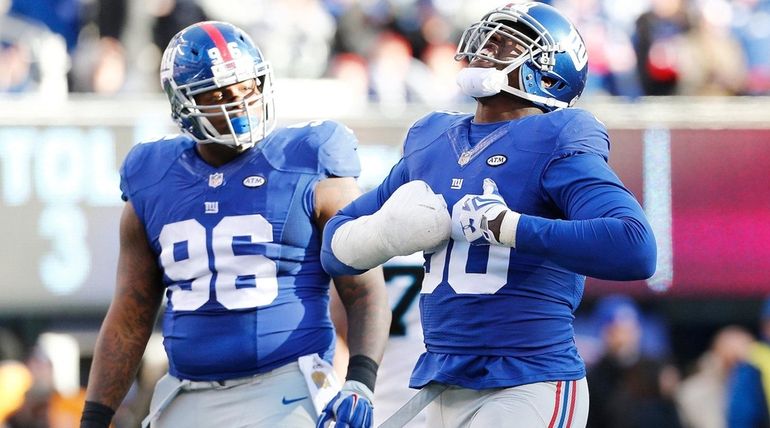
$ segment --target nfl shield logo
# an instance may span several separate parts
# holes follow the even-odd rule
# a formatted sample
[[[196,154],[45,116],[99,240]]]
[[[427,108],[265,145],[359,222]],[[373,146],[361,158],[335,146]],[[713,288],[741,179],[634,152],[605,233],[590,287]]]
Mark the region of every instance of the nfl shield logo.
[[[223,173],[214,173],[209,176],[209,180],[208,185],[213,188],[216,188],[222,185],[224,180],[223,177]]]

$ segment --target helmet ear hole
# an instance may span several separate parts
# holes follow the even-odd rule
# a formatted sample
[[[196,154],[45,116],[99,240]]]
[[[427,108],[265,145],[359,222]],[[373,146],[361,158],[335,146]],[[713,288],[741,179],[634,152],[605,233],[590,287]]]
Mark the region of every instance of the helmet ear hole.
[[[566,82],[560,79],[548,76],[542,76],[541,80],[543,88],[550,91],[557,92],[563,90],[567,86]]]

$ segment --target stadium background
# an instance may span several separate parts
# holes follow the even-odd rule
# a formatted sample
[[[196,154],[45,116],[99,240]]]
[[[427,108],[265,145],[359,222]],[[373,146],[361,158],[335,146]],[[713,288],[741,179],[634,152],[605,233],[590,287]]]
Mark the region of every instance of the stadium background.
[[[499,2],[361,1],[153,1],[140,5],[119,1],[0,1],[0,37],[4,71],[0,70],[0,340],[2,359],[42,359],[51,363],[50,385],[37,385],[27,395],[53,390],[66,399],[57,411],[65,416],[50,426],[65,426],[85,382],[96,333],[110,301],[114,285],[120,200],[117,169],[132,144],[175,132],[166,101],[157,88],[158,45],[188,21],[204,17],[230,20],[248,28],[275,66],[279,124],[326,118],[343,121],[358,134],[364,173],[359,182],[367,189],[377,184],[398,158],[404,133],[415,120],[433,109],[473,110],[473,103],[459,95],[453,82],[456,65],[450,61],[459,29]],[[658,237],[658,272],[649,282],[617,283],[589,279],[576,322],[582,352],[589,364],[601,356],[595,309],[603,298],[616,293],[632,297],[643,314],[647,352],[674,365],[683,379],[692,372],[718,330],[732,324],[756,334],[762,301],[770,292],[770,186],[767,181],[770,158],[770,3],[766,0],[691,0],[666,16],[660,5],[679,1],[620,2],[575,0],[554,3],[571,15],[586,38],[592,60],[589,87],[577,106],[591,111],[609,127],[612,143],[610,163],[643,204]],[[394,310],[393,340],[409,335],[422,267],[409,257],[386,267]],[[80,11],[74,37],[65,27],[33,23],[34,13],[56,4]],[[649,43],[646,57],[636,48],[642,36],[644,17],[669,23],[657,43]],[[146,367],[162,367],[164,356],[155,338],[148,350]],[[130,410],[126,410],[120,426],[134,426]],[[142,386],[139,382],[132,396],[140,409]],[[27,64],[18,74],[12,64]]]

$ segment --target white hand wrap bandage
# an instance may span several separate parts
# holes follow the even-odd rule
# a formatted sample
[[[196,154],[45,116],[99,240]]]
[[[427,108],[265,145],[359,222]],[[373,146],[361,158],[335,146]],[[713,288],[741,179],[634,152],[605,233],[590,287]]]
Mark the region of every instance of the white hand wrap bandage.
[[[521,215],[509,209],[499,192],[496,184],[492,179],[486,178],[483,183],[483,195],[468,195],[459,216],[459,222],[466,240],[470,243],[476,245],[490,244],[515,248],[517,227]],[[500,226],[499,239],[489,228],[489,222],[499,217],[503,213],[505,213]]]
[[[416,180],[404,184],[396,190],[377,212],[368,216],[364,216],[348,222],[337,229],[332,238],[331,248],[335,256],[343,263],[356,269],[367,270],[382,264],[393,257],[409,255],[419,251],[430,252],[446,244],[451,233],[451,220],[443,196],[434,193],[425,181]]]
[[[505,214],[500,227],[500,234],[499,241],[494,240],[494,235],[490,233],[494,242],[491,241],[491,244],[516,248],[516,233],[521,214],[511,210],[508,210]]]

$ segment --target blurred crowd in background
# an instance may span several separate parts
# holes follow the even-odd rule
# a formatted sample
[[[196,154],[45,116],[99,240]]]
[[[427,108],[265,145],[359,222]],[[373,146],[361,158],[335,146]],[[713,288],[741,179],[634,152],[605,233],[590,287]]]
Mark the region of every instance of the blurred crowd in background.
[[[177,31],[192,23],[208,19],[229,21],[249,31],[274,66],[277,78],[342,78],[369,101],[396,106],[412,102],[445,106],[461,97],[454,82],[460,64],[452,59],[461,30],[501,3],[497,0],[230,0],[151,0],[133,3],[126,0],[0,0],[0,93],[39,93],[49,97],[66,97],[68,93],[95,93],[99,94],[150,93],[159,91],[157,73],[161,52]],[[587,92],[633,98],[648,95],[770,95],[770,0],[545,0],[570,16],[585,38],[590,58]]]

